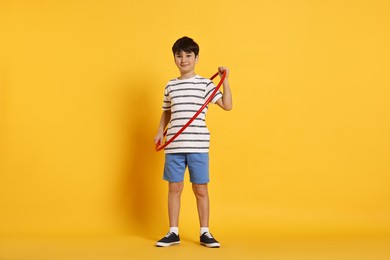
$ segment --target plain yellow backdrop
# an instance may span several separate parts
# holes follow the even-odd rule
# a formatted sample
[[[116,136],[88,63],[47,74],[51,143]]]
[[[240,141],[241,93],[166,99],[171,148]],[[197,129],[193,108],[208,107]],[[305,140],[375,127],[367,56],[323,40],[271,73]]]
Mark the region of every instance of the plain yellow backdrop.
[[[245,1],[109,1],[0,1],[0,235],[27,234],[162,234],[167,231],[166,184],[162,179],[163,153],[154,151],[153,139],[156,132],[161,111],[163,89],[168,80],[178,75],[170,48],[176,39],[185,35],[192,37],[200,44],[200,60],[195,71],[205,77],[213,75],[220,64],[229,67],[234,104],[233,112],[225,112],[212,105],[208,113],[208,124],[212,134],[211,155],[211,228],[219,233],[266,235],[304,235],[335,236],[373,235],[384,236],[390,234],[390,81],[388,76],[390,55],[389,1],[311,1],[307,0]],[[185,232],[199,232],[195,201],[186,176],[180,224]]]

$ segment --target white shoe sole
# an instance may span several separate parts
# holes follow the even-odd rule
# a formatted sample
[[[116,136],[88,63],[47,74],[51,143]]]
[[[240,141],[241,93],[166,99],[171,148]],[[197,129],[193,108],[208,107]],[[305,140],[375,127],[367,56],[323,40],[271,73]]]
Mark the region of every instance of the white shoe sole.
[[[213,243],[209,244],[201,242],[201,245],[203,245],[210,248],[219,248],[220,246],[220,244],[218,243]]]
[[[180,241],[176,242],[168,243],[158,242],[156,244],[157,247],[166,247],[174,245],[176,245],[180,244]]]

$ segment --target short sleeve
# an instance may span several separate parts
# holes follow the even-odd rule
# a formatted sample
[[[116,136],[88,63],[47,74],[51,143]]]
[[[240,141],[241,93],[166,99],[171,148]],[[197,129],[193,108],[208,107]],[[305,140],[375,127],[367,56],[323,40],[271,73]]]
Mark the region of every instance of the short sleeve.
[[[212,95],[216,88],[215,84],[210,80],[207,84],[206,89],[206,94],[205,98],[206,100]],[[211,103],[216,103],[216,101],[222,97],[222,92],[218,90],[213,98],[212,97]]]
[[[164,91],[164,96],[163,101],[162,110],[170,110],[171,108],[171,99],[169,93],[169,87],[167,86]]]

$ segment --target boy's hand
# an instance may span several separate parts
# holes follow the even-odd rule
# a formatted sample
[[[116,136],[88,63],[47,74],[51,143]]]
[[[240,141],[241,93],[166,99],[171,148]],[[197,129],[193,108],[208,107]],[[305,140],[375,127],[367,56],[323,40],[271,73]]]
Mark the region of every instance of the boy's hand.
[[[155,136],[154,141],[155,144],[160,144],[160,146],[163,142],[164,137],[163,133],[160,133],[160,132]]]
[[[226,77],[224,78],[223,85],[223,89],[222,98],[219,98],[216,102],[216,104],[226,111],[230,111],[232,108],[232,98],[229,81],[228,79],[229,73],[229,69],[223,66],[221,66],[217,68],[219,69],[218,70],[219,75],[222,79],[223,71],[227,72],[226,73]]]
[[[221,66],[219,67],[218,68],[218,72],[220,77],[222,77],[223,71],[226,71],[226,75],[225,79],[227,79],[229,74],[229,69],[227,67]]]

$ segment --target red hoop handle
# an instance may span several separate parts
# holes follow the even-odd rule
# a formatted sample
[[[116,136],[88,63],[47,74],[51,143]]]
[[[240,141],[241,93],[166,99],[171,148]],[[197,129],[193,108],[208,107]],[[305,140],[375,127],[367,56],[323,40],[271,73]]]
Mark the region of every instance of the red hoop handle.
[[[221,77],[220,81],[210,96],[205,102],[202,106],[186,124],[171,138],[162,145],[160,147],[160,141],[156,144],[155,151],[159,151],[163,149],[169,144],[187,128],[196,118],[210,102],[214,97],[221,86],[226,76],[226,71],[224,70]],[[218,76],[219,72],[217,72],[209,79],[212,80],[217,76]],[[164,132],[164,136],[166,136],[167,132],[167,128]]]

